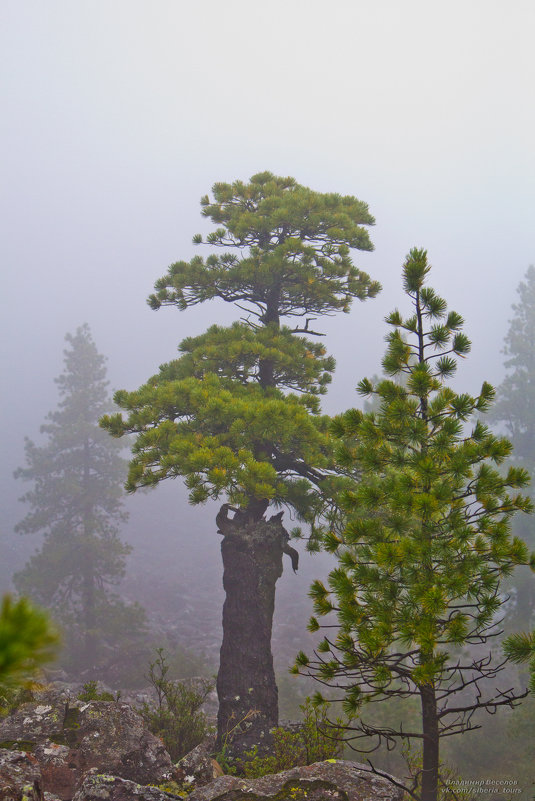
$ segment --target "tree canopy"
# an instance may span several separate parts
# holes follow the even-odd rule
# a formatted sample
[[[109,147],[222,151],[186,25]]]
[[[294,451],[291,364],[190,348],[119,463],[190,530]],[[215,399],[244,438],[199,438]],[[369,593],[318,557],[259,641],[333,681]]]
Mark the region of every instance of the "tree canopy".
[[[279,321],[281,317],[300,317],[322,315],[341,310],[347,312],[353,298],[365,299],[376,295],[381,286],[353,264],[350,249],[373,250],[366,227],[375,224],[366,204],[353,197],[330,193],[319,193],[299,185],[293,178],[281,178],[264,171],[252,177],[250,182],[216,183],[213,187],[213,200],[208,195],[201,199],[202,214],[220,227],[204,238],[199,234],[194,237],[194,243],[236,249],[241,253],[210,254],[206,259],[197,256],[189,262],[181,261],[171,265],[167,275],[155,283],[156,293],[150,296],[149,303],[155,309],[163,305],[177,305],[181,310],[213,298],[244,305],[246,310],[264,324]]]
[[[128,413],[105,417],[101,423],[115,436],[136,433],[127,487],[130,492],[170,477],[184,476],[193,504],[224,495],[233,505],[246,506],[251,502],[288,503],[305,517],[313,504],[311,485],[323,480],[328,450],[325,419],[320,418],[317,396],[325,391],[335,364],[322,345],[305,337],[315,317],[341,310],[347,312],[353,299],[373,297],[381,286],[353,264],[350,248],[373,249],[365,227],[375,223],[365,203],[352,197],[314,192],[289,178],[279,178],[267,172],[253,176],[250,183],[215,183],[213,200],[202,198],[202,214],[220,226],[205,238],[195,236],[194,243],[238,250],[174,263],[156,285],[156,292],[148,300],[154,310],[168,304],[183,309],[214,298],[235,303],[248,317],[226,328],[215,325],[200,337],[188,338],[180,344],[181,357],[165,366],[136,392],[118,391],[114,401]],[[281,321],[290,317],[305,317],[305,322],[291,329]]]

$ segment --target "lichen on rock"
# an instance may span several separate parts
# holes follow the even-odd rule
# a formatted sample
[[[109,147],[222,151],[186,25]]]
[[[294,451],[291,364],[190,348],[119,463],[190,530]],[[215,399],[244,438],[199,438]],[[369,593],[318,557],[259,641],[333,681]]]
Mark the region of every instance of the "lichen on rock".
[[[367,801],[401,801],[403,795],[402,790],[387,779],[374,774],[368,767],[354,762],[329,760],[254,779],[245,780],[234,776],[224,776],[203,787],[195,790],[189,797],[189,801],[306,801]]]
[[[142,718],[126,704],[114,702],[84,702],[57,698],[49,704],[26,703],[0,722],[0,741],[16,746],[24,741],[24,750],[32,750],[40,765],[44,789],[64,800],[71,799],[82,776],[91,768],[96,768],[102,773],[108,773],[143,784],[164,782],[172,777],[173,765],[162,741],[147,730]]]

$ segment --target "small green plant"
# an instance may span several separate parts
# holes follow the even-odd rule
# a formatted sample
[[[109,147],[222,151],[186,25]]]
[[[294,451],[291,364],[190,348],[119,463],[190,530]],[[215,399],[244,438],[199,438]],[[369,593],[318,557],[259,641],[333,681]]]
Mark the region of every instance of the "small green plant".
[[[337,718],[333,723],[329,721],[328,714],[329,702],[324,700],[312,700],[307,697],[304,704],[300,706],[304,715],[301,731],[306,753],[306,764],[311,764],[315,762],[341,757],[343,749],[342,733],[343,733],[342,721]]]
[[[243,764],[242,771],[245,778],[257,778],[266,775],[280,772],[305,763],[305,751],[300,733],[289,731],[279,726],[272,731],[273,741],[273,755],[262,757],[258,755],[258,747],[254,746],[250,751],[246,752],[247,759]]]
[[[205,738],[208,732],[207,720],[200,708],[213,688],[211,681],[203,679],[194,685],[179,681],[167,679],[169,669],[163,648],[158,648],[155,661],[150,664],[147,678],[156,692],[156,705],[143,704],[139,711],[151,731],[162,739],[174,763],[189,752]]]
[[[33,700],[31,690],[39,686],[32,678],[37,672],[41,665],[53,659],[59,642],[58,635],[45,612],[34,606],[25,597],[15,601],[8,595],[4,595],[0,605],[0,718],[7,715],[22,703]]]
[[[238,772],[239,763],[231,753],[231,744],[235,733],[242,731],[247,722],[256,717],[258,713],[257,710],[250,709],[238,722],[234,723],[235,717],[231,717],[228,722],[228,727],[222,742],[221,749],[213,755],[215,759],[223,770],[224,774],[231,775],[236,775]]]
[[[273,754],[265,757],[260,757],[256,746],[247,753],[247,758],[243,764],[243,773],[246,778],[257,778],[268,774],[280,772],[297,766],[306,765],[316,762],[340,757],[343,746],[341,739],[342,730],[337,721],[335,725],[329,722],[327,715],[328,702],[324,701],[320,703],[314,703],[308,697],[300,707],[304,716],[303,722],[295,732],[281,727],[275,728],[272,733],[273,739]]]
[[[221,748],[221,750],[214,754],[214,758],[217,762],[225,775],[237,775],[237,767],[234,763],[234,759],[229,755],[229,743],[224,743]]]
[[[0,689],[3,695],[6,689],[25,686],[41,665],[53,659],[58,643],[58,636],[46,613],[34,606],[25,597],[14,601],[9,595],[5,595],[0,605]]]
[[[121,695],[119,690],[115,696],[107,691],[99,692],[96,681],[89,681],[83,685],[82,690],[77,696],[78,699],[85,702],[96,701],[118,701]]]
[[[0,687],[0,718],[5,717],[24,703],[34,701],[33,689],[42,687],[38,684],[29,684],[21,688],[19,687]]]

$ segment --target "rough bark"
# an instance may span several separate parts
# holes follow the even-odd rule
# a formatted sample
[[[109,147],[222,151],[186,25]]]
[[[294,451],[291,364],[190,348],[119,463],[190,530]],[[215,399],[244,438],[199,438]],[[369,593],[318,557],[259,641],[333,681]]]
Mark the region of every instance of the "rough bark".
[[[433,685],[425,685],[420,689],[422,713],[423,733],[423,755],[421,801],[437,801],[438,793],[439,753],[439,733],[435,689]]]
[[[262,518],[255,520],[238,511],[233,519],[228,519],[228,506],[224,504],[217,520],[223,538],[221,546],[224,569],[223,581],[226,597],[223,609],[223,638],[217,684],[219,702],[218,723],[218,746],[228,746],[234,755],[240,755],[257,744],[262,751],[262,744],[269,742],[269,730],[278,724],[278,694],[273,666],[271,639],[276,582],[283,572],[282,555],[293,551],[292,561],[296,567],[296,552],[288,547],[288,535],[281,522],[281,514],[266,520]]]

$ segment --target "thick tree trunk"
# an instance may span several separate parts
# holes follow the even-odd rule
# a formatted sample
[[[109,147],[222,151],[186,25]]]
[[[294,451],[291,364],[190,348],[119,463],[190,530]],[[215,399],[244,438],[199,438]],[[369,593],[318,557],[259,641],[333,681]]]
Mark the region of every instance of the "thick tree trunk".
[[[252,521],[238,514],[232,521],[225,516],[227,507],[223,507],[224,516],[218,515],[218,525],[224,537],[221,546],[224,569],[223,581],[226,597],[223,609],[223,638],[217,684],[219,702],[218,723],[218,742],[220,747],[226,745],[232,754],[238,756],[257,744],[262,752],[262,744],[269,742],[269,730],[278,724],[278,693],[274,674],[271,640],[276,581],[283,573],[282,561],[283,551],[288,552],[288,536],[280,521],[281,514],[267,520]]]
[[[439,753],[439,736],[435,689],[433,685],[425,685],[420,688],[423,730],[423,755],[421,801],[437,801],[438,793]]]

